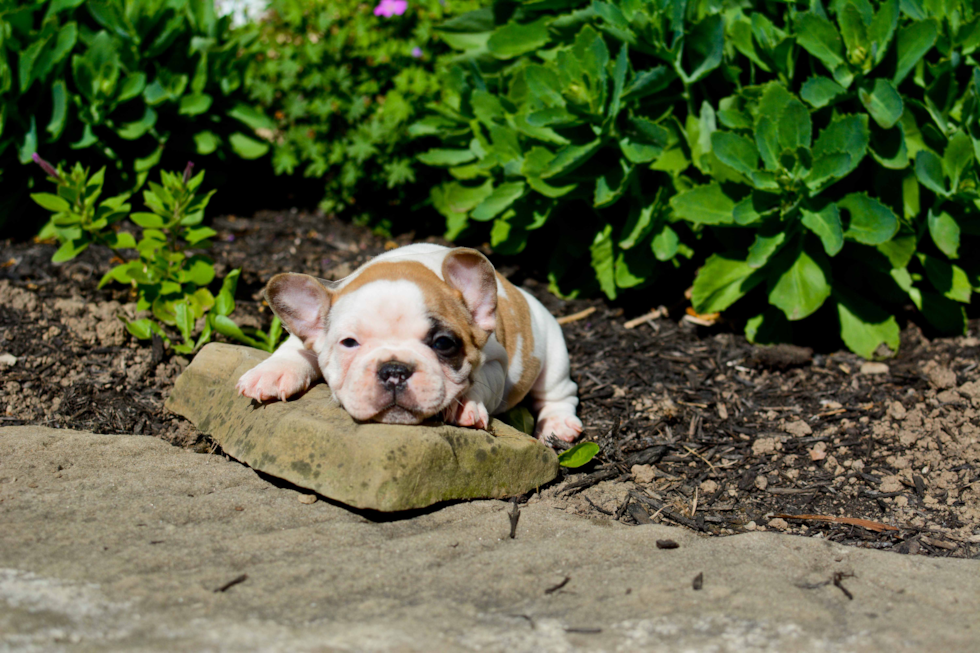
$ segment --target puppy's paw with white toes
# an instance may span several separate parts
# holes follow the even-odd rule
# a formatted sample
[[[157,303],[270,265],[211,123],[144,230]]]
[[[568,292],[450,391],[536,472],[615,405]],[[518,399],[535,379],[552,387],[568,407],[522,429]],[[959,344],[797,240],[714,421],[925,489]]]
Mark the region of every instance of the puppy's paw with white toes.
[[[453,424],[460,426],[486,430],[488,428],[490,419],[486,406],[481,402],[475,401],[468,399],[464,399],[459,402],[455,403],[453,407],[446,409],[445,418],[446,423]]]
[[[260,365],[243,374],[236,385],[239,395],[251,398],[260,402],[264,402],[276,399],[283,401],[308,389],[311,382],[310,376],[290,365],[272,365],[266,366]]]
[[[572,442],[580,436],[583,430],[582,422],[576,416],[555,415],[539,420],[535,430],[536,437],[543,443],[548,444],[549,439],[553,437],[566,442]]]

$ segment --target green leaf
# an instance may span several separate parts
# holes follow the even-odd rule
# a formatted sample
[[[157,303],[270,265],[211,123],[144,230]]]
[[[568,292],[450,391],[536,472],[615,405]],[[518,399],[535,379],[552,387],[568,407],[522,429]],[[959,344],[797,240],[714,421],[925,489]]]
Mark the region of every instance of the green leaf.
[[[798,44],[823,63],[831,72],[844,64],[843,51],[843,44],[839,33],[832,23],[824,17],[820,16],[813,12],[808,12],[799,15],[796,21],[796,35]]]
[[[733,211],[735,204],[723,191],[719,184],[715,183],[709,185],[699,186],[674,196],[669,201],[675,215],[679,217],[695,223],[706,224],[731,224],[733,220]],[[698,311],[702,312],[715,312],[713,311]]]
[[[705,77],[721,63],[724,51],[724,21],[721,13],[716,13],[708,16],[695,25],[684,38],[684,45],[683,50],[688,68],[693,71],[689,74],[682,68],[678,66],[677,71],[687,84],[691,84]]]
[[[206,227],[188,228],[184,233],[184,238],[188,243],[190,245],[194,245],[219,233],[212,228],[204,226]]]
[[[628,47],[625,42],[621,47],[615,63],[613,78],[614,87],[607,115],[607,119],[612,125],[619,113],[625,79],[628,68]]]
[[[217,136],[212,132],[207,130],[194,134],[194,139],[196,152],[201,155],[206,155],[210,154],[216,150],[220,142]]]
[[[900,84],[908,74],[922,58],[935,44],[939,31],[937,23],[934,19],[930,18],[925,20],[920,20],[899,28],[897,39],[897,63],[895,73],[892,80],[895,85]]]
[[[596,443],[592,442],[582,442],[559,454],[558,459],[561,466],[568,468],[578,468],[588,463],[599,453],[600,449]]]
[[[523,406],[516,406],[499,417],[503,422],[528,435],[534,435],[534,418],[528,409]]]
[[[829,105],[846,95],[847,91],[841,85],[827,77],[821,76],[816,76],[808,79],[803,85],[800,92],[801,97],[812,106],[816,108],[821,108]]]
[[[51,119],[45,130],[56,140],[61,134],[67,119],[67,108],[68,92],[64,80],[58,79],[52,85],[52,112]],[[2,131],[2,119],[0,119],[0,131]]]
[[[69,212],[72,206],[63,198],[53,194],[45,193],[35,193],[30,196],[41,207],[54,212]]]
[[[783,110],[779,116],[777,125],[779,142],[782,150],[795,150],[799,147],[810,148],[812,136],[812,122],[809,112],[803,103],[794,98],[783,107]]]
[[[637,73],[626,87],[623,94],[623,100],[640,98],[664,90],[676,77],[675,72],[662,64],[649,69],[643,70]]]
[[[237,324],[230,318],[222,314],[212,314],[211,317],[214,329],[221,334],[253,347],[259,348],[259,343],[251,337],[247,336]]]
[[[755,144],[750,139],[732,132],[715,131],[711,135],[712,150],[719,160],[741,173],[748,175],[757,170],[759,163],[759,156]]]
[[[705,263],[698,273],[692,288],[692,305],[695,311],[702,314],[723,311],[759,284],[765,278],[744,261],[720,254],[714,254]]]
[[[417,155],[417,159],[421,162],[427,165],[444,167],[460,165],[475,160],[476,156],[471,149],[444,149],[434,148]]]
[[[894,316],[885,311],[873,303],[847,292],[835,291],[834,295],[840,326],[840,335],[846,346],[855,353],[867,359],[872,359],[882,344],[886,345],[893,353],[899,351],[900,331]]]
[[[907,168],[910,161],[902,124],[898,124],[889,130],[875,130],[872,134],[871,153],[875,160],[885,168],[898,170]]]
[[[963,174],[974,161],[973,142],[964,130],[956,132],[950,140],[945,150],[942,162],[944,172],[949,180],[950,192],[954,194],[959,190],[960,182]]]
[[[838,208],[848,211],[850,217],[848,227],[844,234],[844,238],[868,245],[877,245],[888,241],[898,232],[899,224],[898,218],[890,208],[876,199],[871,198],[864,193],[851,193],[836,203]]]
[[[850,63],[860,66],[871,56],[871,44],[868,39],[867,28],[861,13],[853,3],[846,3],[837,15],[841,35],[844,41]]]
[[[868,120],[866,115],[846,115],[837,118],[824,129],[816,140],[812,148],[814,159],[832,153],[847,153],[851,156],[850,170],[854,170],[865,155],[870,139],[870,133],[868,127]]]
[[[919,253],[919,258],[930,282],[943,296],[957,302],[969,304],[971,299],[972,289],[968,276],[963,269],[939,258]]]
[[[660,232],[655,235],[651,242],[651,249],[655,257],[659,261],[667,261],[673,259],[679,250],[680,246],[680,240],[678,235],[670,226],[665,224],[662,227]]]
[[[901,117],[904,107],[901,96],[891,82],[883,78],[879,78],[874,81],[873,86],[864,83],[857,92],[860,100],[877,124],[884,129],[889,129],[895,125]]]
[[[253,130],[264,129],[272,130],[276,128],[276,123],[263,114],[260,110],[252,106],[240,103],[226,113],[228,116],[241,122]]]
[[[770,234],[766,234],[759,230],[756,235],[753,243],[750,247],[746,261],[752,268],[757,269],[763,267],[776,252],[778,252],[786,240],[787,234],[785,231],[780,231]]]
[[[162,336],[162,329],[154,322],[148,319],[144,319],[129,321],[123,319],[125,325],[128,332],[140,340],[149,340],[155,332]]]
[[[533,22],[523,24],[515,22],[511,22],[497,29],[487,43],[487,48],[492,55],[500,59],[509,59],[540,48],[549,42],[548,24],[554,19],[549,16],[545,16]]]
[[[900,269],[906,267],[914,254],[917,247],[917,240],[915,236],[910,234],[896,236],[896,237],[875,247],[876,249],[884,255],[888,260],[893,269]]]
[[[239,132],[236,132],[229,137],[229,141],[234,151],[242,158],[248,160],[256,159],[265,155],[269,149],[269,144],[255,140]]]
[[[53,255],[51,259],[52,263],[60,263],[74,258],[83,252],[89,246],[90,242],[87,237],[78,239],[66,240]]]
[[[610,165],[597,177],[594,193],[594,207],[599,208],[610,206],[622,197],[628,187],[634,167],[625,159],[620,159],[617,165]]]
[[[113,249],[136,249],[136,242],[134,236],[127,232],[114,232],[107,234],[106,239],[108,246]]]
[[[770,303],[783,311],[789,321],[800,320],[814,313],[825,301],[830,296],[831,288],[825,266],[811,257],[802,247],[789,266],[774,282],[770,282],[769,299]]]
[[[188,304],[184,302],[180,302],[174,306],[175,319],[176,325],[184,338],[185,342],[190,341],[194,325],[194,319]]]
[[[217,297],[215,298],[214,313],[225,316],[233,312],[235,307],[234,296],[237,287],[237,283],[240,273],[240,269],[235,269],[227,274],[222,283],[221,289]]]
[[[606,224],[603,230],[596,234],[590,248],[592,267],[599,282],[600,287],[609,299],[615,299],[617,295],[616,286],[614,278],[614,246],[612,236],[612,224]]]
[[[922,291],[914,287],[909,290],[909,295],[922,315],[930,324],[943,333],[954,335],[965,335],[967,324],[965,309],[963,305],[937,293],[926,291]]]
[[[116,100],[120,103],[125,102],[136,97],[142,93],[146,85],[146,74],[142,72],[138,72],[133,74],[128,75],[120,87]]]
[[[843,248],[843,234],[838,207],[831,203],[819,211],[811,211],[806,208],[801,208],[802,224],[819,237],[828,256],[834,257]]]
[[[810,172],[805,179],[806,186],[812,190],[816,190],[829,181],[844,178],[853,167],[851,155],[843,152],[825,153],[814,160]]]
[[[483,200],[472,212],[470,217],[475,220],[482,221],[487,221],[492,219],[508,208],[518,199],[524,195],[526,188],[524,182],[518,181],[514,182],[507,182],[493,189],[492,193]]]
[[[141,212],[136,213],[133,213],[129,216],[132,221],[138,225],[145,228],[156,229],[162,228],[165,223],[165,219],[155,213]]]
[[[746,339],[755,344],[764,345],[771,345],[790,341],[792,337],[792,327],[782,311],[771,307],[750,319],[746,323],[744,331]]]
[[[181,97],[179,104],[178,114],[192,116],[202,114],[209,110],[213,101],[211,96],[203,93],[195,93]]]
[[[137,121],[123,124],[118,127],[116,131],[119,137],[128,140],[135,140],[141,137],[156,124],[157,114],[151,107],[147,106],[141,119]]]
[[[942,197],[947,197],[951,194],[946,190],[943,169],[943,162],[937,155],[928,150],[922,150],[917,153],[915,161],[915,170],[916,176],[920,183]]]
[[[546,179],[562,174],[569,173],[590,159],[599,149],[603,143],[600,138],[583,145],[568,145],[558,151],[555,157],[547,167],[540,175],[541,178]]]
[[[874,14],[868,27],[867,33],[874,55],[874,64],[880,63],[885,56],[898,23],[899,13],[899,0],[884,0]]]
[[[938,213],[930,208],[928,214],[927,222],[931,237],[938,249],[952,259],[957,259],[960,240],[961,229],[957,221],[944,211]]]

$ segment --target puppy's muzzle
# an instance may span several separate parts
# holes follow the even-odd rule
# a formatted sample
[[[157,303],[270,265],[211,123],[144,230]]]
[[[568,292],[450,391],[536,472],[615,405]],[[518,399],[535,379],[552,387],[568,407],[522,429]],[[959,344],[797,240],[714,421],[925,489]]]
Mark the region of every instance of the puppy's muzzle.
[[[388,361],[379,366],[377,371],[377,375],[383,387],[390,392],[394,392],[404,389],[409,378],[414,374],[415,366],[397,361]]]

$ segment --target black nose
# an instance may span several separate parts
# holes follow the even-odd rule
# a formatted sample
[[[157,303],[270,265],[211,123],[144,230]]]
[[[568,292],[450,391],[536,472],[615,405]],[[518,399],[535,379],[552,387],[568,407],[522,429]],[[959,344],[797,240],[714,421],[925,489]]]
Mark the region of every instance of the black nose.
[[[377,371],[377,375],[384,387],[388,390],[394,390],[402,388],[407,380],[413,375],[415,366],[396,361],[389,361],[382,364]]]

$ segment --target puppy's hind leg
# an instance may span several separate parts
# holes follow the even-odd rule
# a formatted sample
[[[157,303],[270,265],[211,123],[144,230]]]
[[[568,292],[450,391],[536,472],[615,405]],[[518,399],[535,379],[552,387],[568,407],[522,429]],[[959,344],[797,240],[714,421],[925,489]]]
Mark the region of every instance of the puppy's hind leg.
[[[552,324],[548,324],[547,351],[539,375],[529,394],[537,414],[536,437],[546,444],[552,436],[567,442],[573,441],[582,433],[583,427],[581,420],[576,415],[576,409],[578,405],[577,386],[570,376],[570,363],[561,328],[552,318]]]
[[[299,338],[293,334],[284,342],[272,356],[244,374],[239,380],[236,387],[240,395],[262,402],[274,399],[285,400],[306,390],[322,376],[316,356],[312,351],[306,349]]]

